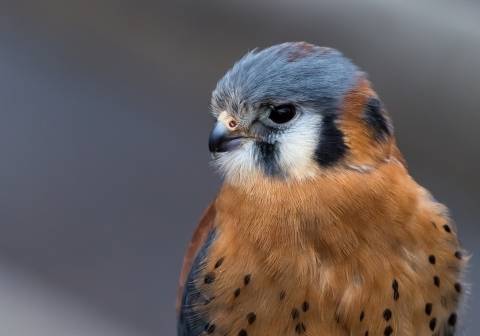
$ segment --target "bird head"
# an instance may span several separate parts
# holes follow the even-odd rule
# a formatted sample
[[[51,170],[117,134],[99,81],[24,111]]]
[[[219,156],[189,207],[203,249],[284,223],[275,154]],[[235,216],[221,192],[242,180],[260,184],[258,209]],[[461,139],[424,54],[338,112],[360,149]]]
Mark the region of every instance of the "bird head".
[[[212,111],[216,121],[209,139],[209,147],[218,168],[230,182],[243,183],[254,177],[297,181],[314,178],[320,174],[337,169],[368,170],[396,155],[395,147],[390,120],[378,97],[371,87],[364,73],[338,51],[301,42],[279,44],[266,49],[249,52],[231,68],[218,83],[212,95]]]

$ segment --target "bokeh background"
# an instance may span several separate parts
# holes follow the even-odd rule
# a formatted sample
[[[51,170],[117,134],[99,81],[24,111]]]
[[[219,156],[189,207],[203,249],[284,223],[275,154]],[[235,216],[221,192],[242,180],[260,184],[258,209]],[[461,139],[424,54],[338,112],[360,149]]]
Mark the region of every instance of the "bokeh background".
[[[476,335],[480,327],[480,258],[479,198],[480,138],[480,4],[474,1],[418,0],[368,0],[224,1],[72,0],[0,0],[0,335],[17,336],[127,336],[175,335],[174,305],[177,279],[184,250],[201,212],[214,196],[221,180],[211,170],[206,142],[212,119],[209,114],[210,93],[218,79],[245,51],[285,41],[303,40],[340,49],[370,74],[371,78],[394,119],[399,144],[408,161],[413,176],[449,206],[459,228],[462,243],[474,255],[468,277],[473,286],[463,319],[462,335]]]

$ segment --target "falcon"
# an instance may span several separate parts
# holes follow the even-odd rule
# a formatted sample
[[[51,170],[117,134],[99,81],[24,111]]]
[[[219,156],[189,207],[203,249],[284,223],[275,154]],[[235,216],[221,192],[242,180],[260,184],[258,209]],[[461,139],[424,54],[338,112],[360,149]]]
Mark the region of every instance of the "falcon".
[[[218,83],[212,95],[212,113],[217,120],[209,137],[209,147],[215,165],[223,176],[224,182],[216,198],[204,213],[186,253],[180,279],[178,302],[178,335],[259,336],[435,335],[440,336],[454,335],[464,286],[461,281],[467,258],[459,244],[455,226],[445,206],[437,202],[427,190],[414,181],[396,144],[391,119],[364,72],[336,50],[301,42],[292,42],[250,52],[238,61]]]

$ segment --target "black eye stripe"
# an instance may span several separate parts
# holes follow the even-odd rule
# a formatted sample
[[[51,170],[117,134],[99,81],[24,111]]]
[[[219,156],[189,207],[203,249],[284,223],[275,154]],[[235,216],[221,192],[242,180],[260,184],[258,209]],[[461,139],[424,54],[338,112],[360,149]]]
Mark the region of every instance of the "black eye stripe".
[[[331,166],[343,157],[344,157],[348,149],[348,148],[345,142],[343,133],[337,126],[335,122],[338,114],[334,111],[326,111],[322,121],[322,125],[320,129],[321,135],[315,153],[315,160],[322,166]]]
[[[280,174],[280,168],[278,165],[278,149],[275,144],[271,144],[263,142],[256,143],[256,146],[258,151],[258,155],[257,159],[259,164],[262,166],[265,173],[270,176],[275,176]]]

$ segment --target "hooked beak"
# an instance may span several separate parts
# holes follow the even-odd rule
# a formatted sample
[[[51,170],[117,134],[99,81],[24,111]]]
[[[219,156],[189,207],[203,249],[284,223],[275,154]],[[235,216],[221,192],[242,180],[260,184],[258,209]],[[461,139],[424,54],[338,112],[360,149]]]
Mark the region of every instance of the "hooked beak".
[[[231,131],[221,122],[216,122],[210,134],[209,139],[209,148],[210,152],[214,153],[231,151],[232,150],[239,147],[241,145],[243,137],[239,135],[233,135]]]

